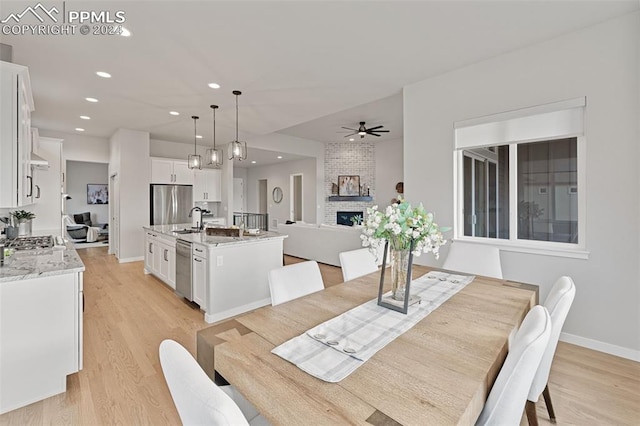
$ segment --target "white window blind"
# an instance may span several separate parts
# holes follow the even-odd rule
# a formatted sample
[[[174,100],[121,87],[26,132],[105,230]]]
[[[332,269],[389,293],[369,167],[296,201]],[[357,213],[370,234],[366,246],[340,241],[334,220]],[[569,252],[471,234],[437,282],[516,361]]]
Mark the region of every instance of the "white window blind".
[[[454,123],[455,135],[455,146],[457,150],[487,146],[501,145],[546,139],[557,139],[571,137],[584,136],[584,113],[586,102],[586,97],[574,99],[492,115]]]

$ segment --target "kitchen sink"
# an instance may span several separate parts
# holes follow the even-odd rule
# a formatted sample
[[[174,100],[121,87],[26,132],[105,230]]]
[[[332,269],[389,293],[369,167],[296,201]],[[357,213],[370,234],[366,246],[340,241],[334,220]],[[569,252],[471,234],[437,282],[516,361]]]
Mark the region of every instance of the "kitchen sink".
[[[200,230],[188,229],[184,229],[182,230],[178,230],[172,231],[173,233],[180,234],[181,234],[200,233],[201,231]]]

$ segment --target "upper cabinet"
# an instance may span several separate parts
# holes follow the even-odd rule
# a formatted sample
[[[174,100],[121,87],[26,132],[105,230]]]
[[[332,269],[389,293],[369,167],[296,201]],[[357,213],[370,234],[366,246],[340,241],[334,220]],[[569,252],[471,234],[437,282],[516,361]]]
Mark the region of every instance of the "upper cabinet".
[[[0,207],[13,208],[33,204],[34,200],[34,187],[32,169],[30,161],[32,137],[31,122],[31,113],[34,109],[34,105],[28,71],[26,67],[11,63],[0,61]]]
[[[194,202],[218,202],[222,201],[221,178],[222,174],[220,170],[214,169],[207,169],[203,170],[199,170],[195,171],[194,175],[193,198]]]
[[[167,159],[157,158],[151,158],[151,183],[160,184],[171,184],[194,185],[194,178],[193,171],[188,168],[187,161]]]

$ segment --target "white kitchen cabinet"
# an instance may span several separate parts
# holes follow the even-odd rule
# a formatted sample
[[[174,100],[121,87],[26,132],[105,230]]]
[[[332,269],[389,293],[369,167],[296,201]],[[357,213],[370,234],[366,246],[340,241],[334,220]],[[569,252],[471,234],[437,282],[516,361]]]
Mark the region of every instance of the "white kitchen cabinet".
[[[34,190],[31,162],[31,113],[34,109],[28,70],[26,67],[15,64],[0,61],[0,207],[13,208],[33,204]]]
[[[195,171],[194,175],[193,200],[197,202],[218,202],[222,201],[222,183],[221,185],[222,175],[221,170],[215,169],[209,169],[207,170],[201,170]]]
[[[192,245],[192,279],[193,301],[199,305],[202,309],[206,311],[206,304],[207,270],[207,248],[196,244]]]
[[[0,345],[0,381],[2,388],[0,395],[0,414],[16,409],[66,391],[67,375],[77,372],[82,369],[83,343],[83,287],[83,272],[68,273],[2,282],[0,286],[0,324],[2,324],[2,341]]]
[[[176,261],[175,256],[176,255],[175,242],[172,247],[167,241],[158,241],[156,248],[157,256],[154,260],[157,276],[166,283],[173,289],[175,289],[175,279],[176,281],[175,264]]]
[[[193,170],[188,168],[188,162],[180,160],[174,160],[173,165],[173,171],[175,178],[174,184],[194,185],[194,175]]]
[[[176,260],[175,238],[149,230],[145,230],[145,273],[154,275],[170,286],[170,287],[175,290],[176,274],[175,264]]]
[[[156,269],[155,264],[154,250],[157,251],[157,234],[150,231],[145,231],[145,261],[144,265],[145,273],[154,273]]]
[[[163,264],[166,265],[166,271],[167,283],[171,288],[175,290],[176,286],[176,253],[175,242],[173,246],[165,245],[163,257]]]
[[[163,275],[162,272],[163,246],[158,239],[152,239],[151,243],[152,245],[153,266],[152,273],[160,279],[166,283],[166,276]]]
[[[151,183],[162,184],[173,184],[194,185],[194,178],[193,171],[189,169],[186,161],[160,158],[151,158]]]

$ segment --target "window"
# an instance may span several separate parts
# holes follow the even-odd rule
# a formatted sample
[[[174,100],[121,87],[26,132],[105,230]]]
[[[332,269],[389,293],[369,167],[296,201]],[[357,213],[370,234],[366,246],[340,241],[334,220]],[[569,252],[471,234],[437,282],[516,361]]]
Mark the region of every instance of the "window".
[[[505,246],[565,251],[585,249],[584,200],[580,195],[584,188],[584,154],[583,120],[585,100],[581,99],[567,101],[456,124],[456,216],[455,238],[491,242]]]
[[[463,205],[464,217],[464,235],[467,236],[509,239],[509,206],[508,179],[509,175],[508,146],[501,146],[463,151],[464,201]]]

